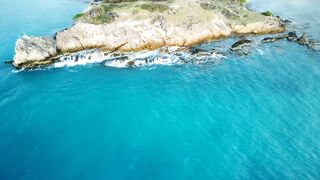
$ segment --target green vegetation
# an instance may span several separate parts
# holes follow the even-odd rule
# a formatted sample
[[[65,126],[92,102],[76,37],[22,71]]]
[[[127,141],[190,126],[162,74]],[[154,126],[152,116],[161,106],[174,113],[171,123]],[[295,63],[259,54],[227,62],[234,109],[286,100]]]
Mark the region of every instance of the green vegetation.
[[[98,24],[109,23],[113,21],[114,21],[117,16],[117,14],[113,12],[114,8],[118,7],[119,5],[115,3],[106,3],[98,6],[96,6],[90,10],[90,11],[85,14],[79,14],[75,15],[74,19],[77,20],[80,18],[83,20],[93,24]]]
[[[112,12],[115,6],[114,5],[114,4],[109,3],[111,4],[102,4],[97,8],[96,8],[89,12],[90,19],[89,20],[90,23],[97,24],[110,23],[115,20],[116,16],[117,16],[116,13]]]
[[[265,16],[273,16],[273,13],[270,11],[267,11],[260,13]]]
[[[157,11],[161,12],[165,11],[169,9],[169,6],[164,4],[155,3],[151,3],[149,4],[143,4],[139,7],[142,9],[147,10],[151,12]]]
[[[238,1],[242,4],[244,4],[248,1],[246,0],[240,0]]]
[[[139,0],[103,0],[102,3],[115,3],[128,2],[134,2]]]
[[[84,13],[80,13],[76,14],[73,18],[75,20],[79,19],[85,15]]]
[[[175,0],[103,0],[100,4],[92,6],[92,9],[84,14],[82,13],[77,14],[72,18],[75,20],[79,20],[90,23],[95,24],[99,24],[110,23],[114,21],[117,16],[118,18],[117,10],[121,10],[126,9],[133,14],[140,12],[140,10],[146,10],[151,12],[155,12],[156,11],[161,12],[165,11],[169,9],[169,6],[165,3],[170,3],[174,1]]]

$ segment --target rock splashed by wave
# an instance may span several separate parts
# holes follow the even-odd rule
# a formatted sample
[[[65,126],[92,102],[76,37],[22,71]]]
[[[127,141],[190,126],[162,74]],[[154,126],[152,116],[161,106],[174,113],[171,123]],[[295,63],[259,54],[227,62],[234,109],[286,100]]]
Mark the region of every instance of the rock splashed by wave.
[[[199,48],[193,48],[171,47],[167,47],[151,51],[131,52],[121,53],[115,52],[107,53],[100,50],[99,49],[87,50],[69,54],[58,58],[55,63],[48,67],[58,68],[61,67],[69,67],[81,65],[94,64],[102,64],[109,67],[124,68],[144,67],[158,65],[171,65],[190,64],[188,63],[196,64],[211,63],[215,63],[219,62],[223,58],[227,57],[213,49],[211,50],[203,50]]]

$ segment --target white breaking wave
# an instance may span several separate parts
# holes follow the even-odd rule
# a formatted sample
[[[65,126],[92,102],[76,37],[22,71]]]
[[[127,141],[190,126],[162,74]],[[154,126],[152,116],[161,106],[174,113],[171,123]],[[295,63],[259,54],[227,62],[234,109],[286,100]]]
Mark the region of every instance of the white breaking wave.
[[[201,51],[197,53],[192,54],[187,48],[171,47],[169,48],[164,48],[152,51],[131,52],[125,53],[106,53],[101,51],[97,49],[91,50],[87,50],[79,52],[73,53],[60,57],[51,67],[57,68],[64,67],[70,67],[82,65],[102,63],[104,65],[108,67],[123,68],[143,67],[147,66],[162,65],[168,66],[175,65],[179,65],[188,63],[197,64],[201,64],[211,62],[216,62],[222,58],[225,58],[225,56],[214,51]]]

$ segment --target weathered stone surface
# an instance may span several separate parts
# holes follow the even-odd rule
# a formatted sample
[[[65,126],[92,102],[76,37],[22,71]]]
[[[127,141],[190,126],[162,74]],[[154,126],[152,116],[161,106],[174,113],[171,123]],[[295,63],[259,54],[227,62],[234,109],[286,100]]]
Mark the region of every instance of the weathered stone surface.
[[[267,20],[259,22],[249,23],[245,25],[241,25],[237,24],[232,26],[232,30],[234,34],[270,34],[284,32],[285,30],[285,28],[279,19],[274,17],[269,17]]]
[[[47,60],[47,59],[57,55],[57,50],[55,41],[51,38],[41,37],[36,37],[24,36],[16,42],[15,52],[14,61],[14,65],[19,66],[19,65],[37,61],[42,61]]]

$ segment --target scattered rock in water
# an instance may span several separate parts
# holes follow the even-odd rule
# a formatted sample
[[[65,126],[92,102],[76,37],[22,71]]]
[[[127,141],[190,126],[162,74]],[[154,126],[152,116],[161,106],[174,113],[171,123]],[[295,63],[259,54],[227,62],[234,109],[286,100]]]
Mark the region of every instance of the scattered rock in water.
[[[293,22],[292,21],[288,19],[282,19],[281,22],[285,24],[289,24]]]
[[[75,62],[78,62],[79,60],[79,55],[75,55]]]
[[[287,39],[290,41],[297,41],[298,37],[296,33],[297,32],[289,32],[288,35]]]
[[[194,47],[190,48],[190,51],[191,55],[195,55],[200,53],[204,53],[208,51],[205,50],[197,47]]]
[[[274,37],[267,37],[263,39],[262,42],[265,43],[271,43],[276,41],[278,40]]]
[[[135,62],[134,61],[130,61],[127,63],[127,67],[134,67],[135,66]]]
[[[11,60],[12,61],[6,61],[3,63],[8,64],[13,64],[15,62]]]
[[[124,54],[115,52],[116,53],[112,53],[110,56],[113,60],[117,60],[124,61],[129,59],[129,56]]]
[[[320,41],[313,39],[309,39],[308,43],[308,47],[313,48],[311,49],[315,49],[315,48],[319,47],[320,43]]]
[[[242,48],[246,46],[250,46],[252,43],[252,41],[251,40],[243,39],[241,40],[240,40],[233,44],[230,50],[233,51],[241,50]]]
[[[277,40],[288,38],[289,35],[287,34],[282,34],[275,37]]]
[[[297,42],[301,45],[307,45],[306,33],[302,33],[304,34],[299,38],[298,37]]]
[[[263,43],[272,43],[277,41],[280,40],[287,38],[288,38],[288,35],[286,34],[281,34],[283,35],[279,35],[274,37],[267,37],[262,40]]]

